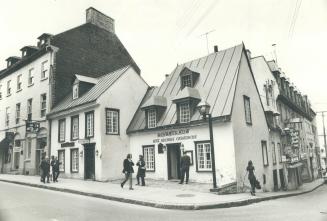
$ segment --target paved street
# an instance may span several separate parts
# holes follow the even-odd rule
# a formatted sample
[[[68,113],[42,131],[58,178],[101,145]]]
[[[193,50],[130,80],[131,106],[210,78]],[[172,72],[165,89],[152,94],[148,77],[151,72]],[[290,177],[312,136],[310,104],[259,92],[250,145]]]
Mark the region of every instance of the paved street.
[[[159,209],[116,202],[78,195],[47,190],[0,182],[0,207],[1,221],[42,220],[60,221],[65,220],[167,220],[250,220],[263,220],[267,221],[272,220],[327,220],[327,185],[323,186],[311,193],[298,196],[275,200],[268,201],[241,207],[226,209],[218,209],[195,211],[182,211]]]

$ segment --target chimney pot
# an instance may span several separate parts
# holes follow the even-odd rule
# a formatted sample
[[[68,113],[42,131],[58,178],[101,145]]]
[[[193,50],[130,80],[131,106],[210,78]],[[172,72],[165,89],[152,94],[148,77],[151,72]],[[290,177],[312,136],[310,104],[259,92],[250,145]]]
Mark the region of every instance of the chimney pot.
[[[115,33],[115,30],[114,19],[113,19],[99,11],[92,7],[91,7],[86,10],[86,23],[90,23],[95,25],[110,32]]]
[[[218,46],[216,44],[214,47],[214,52],[217,53],[218,51]]]

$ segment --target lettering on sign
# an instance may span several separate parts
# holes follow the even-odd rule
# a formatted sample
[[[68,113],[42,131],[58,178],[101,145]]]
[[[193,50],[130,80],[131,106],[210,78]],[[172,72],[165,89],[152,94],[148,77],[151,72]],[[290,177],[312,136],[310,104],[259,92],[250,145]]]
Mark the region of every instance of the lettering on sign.
[[[174,130],[159,132],[157,135],[158,138],[154,139],[153,142],[154,143],[168,143],[175,142],[192,139],[196,139],[197,137],[197,135],[187,135],[190,133],[190,129],[180,129],[178,130]]]

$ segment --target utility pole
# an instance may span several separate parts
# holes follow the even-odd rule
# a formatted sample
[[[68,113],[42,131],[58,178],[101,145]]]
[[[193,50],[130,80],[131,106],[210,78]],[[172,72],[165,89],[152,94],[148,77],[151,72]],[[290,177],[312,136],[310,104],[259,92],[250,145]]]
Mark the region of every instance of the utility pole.
[[[205,33],[204,33],[198,37],[200,37],[205,36],[206,38],[207,53],[209,54],[209,50],[208,39],[208,34],[209,34],[215,31],[215,29],[210,31],[209,31]]]

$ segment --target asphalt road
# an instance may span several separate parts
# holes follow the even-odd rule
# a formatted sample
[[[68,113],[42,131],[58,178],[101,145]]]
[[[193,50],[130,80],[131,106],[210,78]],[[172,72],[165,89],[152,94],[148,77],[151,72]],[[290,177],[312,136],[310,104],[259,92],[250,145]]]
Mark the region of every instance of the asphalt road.
[[[141,221],[167,220],[180,221],[185,220],[189,221],[194,220],[208,220],[231,221],[235,220],[250,221],[291,220],[320,221],[327,220],[327,184],[311,193],[298,196],[275,200],[268,201],[241,207],[225,209],[217,209],[194,211],[183,211],[159,209],[116,202],[89,197],[66,193],[0,182],[0,221],[36,221],[40,220],[45,221],[61,221],[65,220],[74,221],[81,221],[85,220],[90,221],[107,220],[118,221],[123,220],[134,221],[143,220]]]

